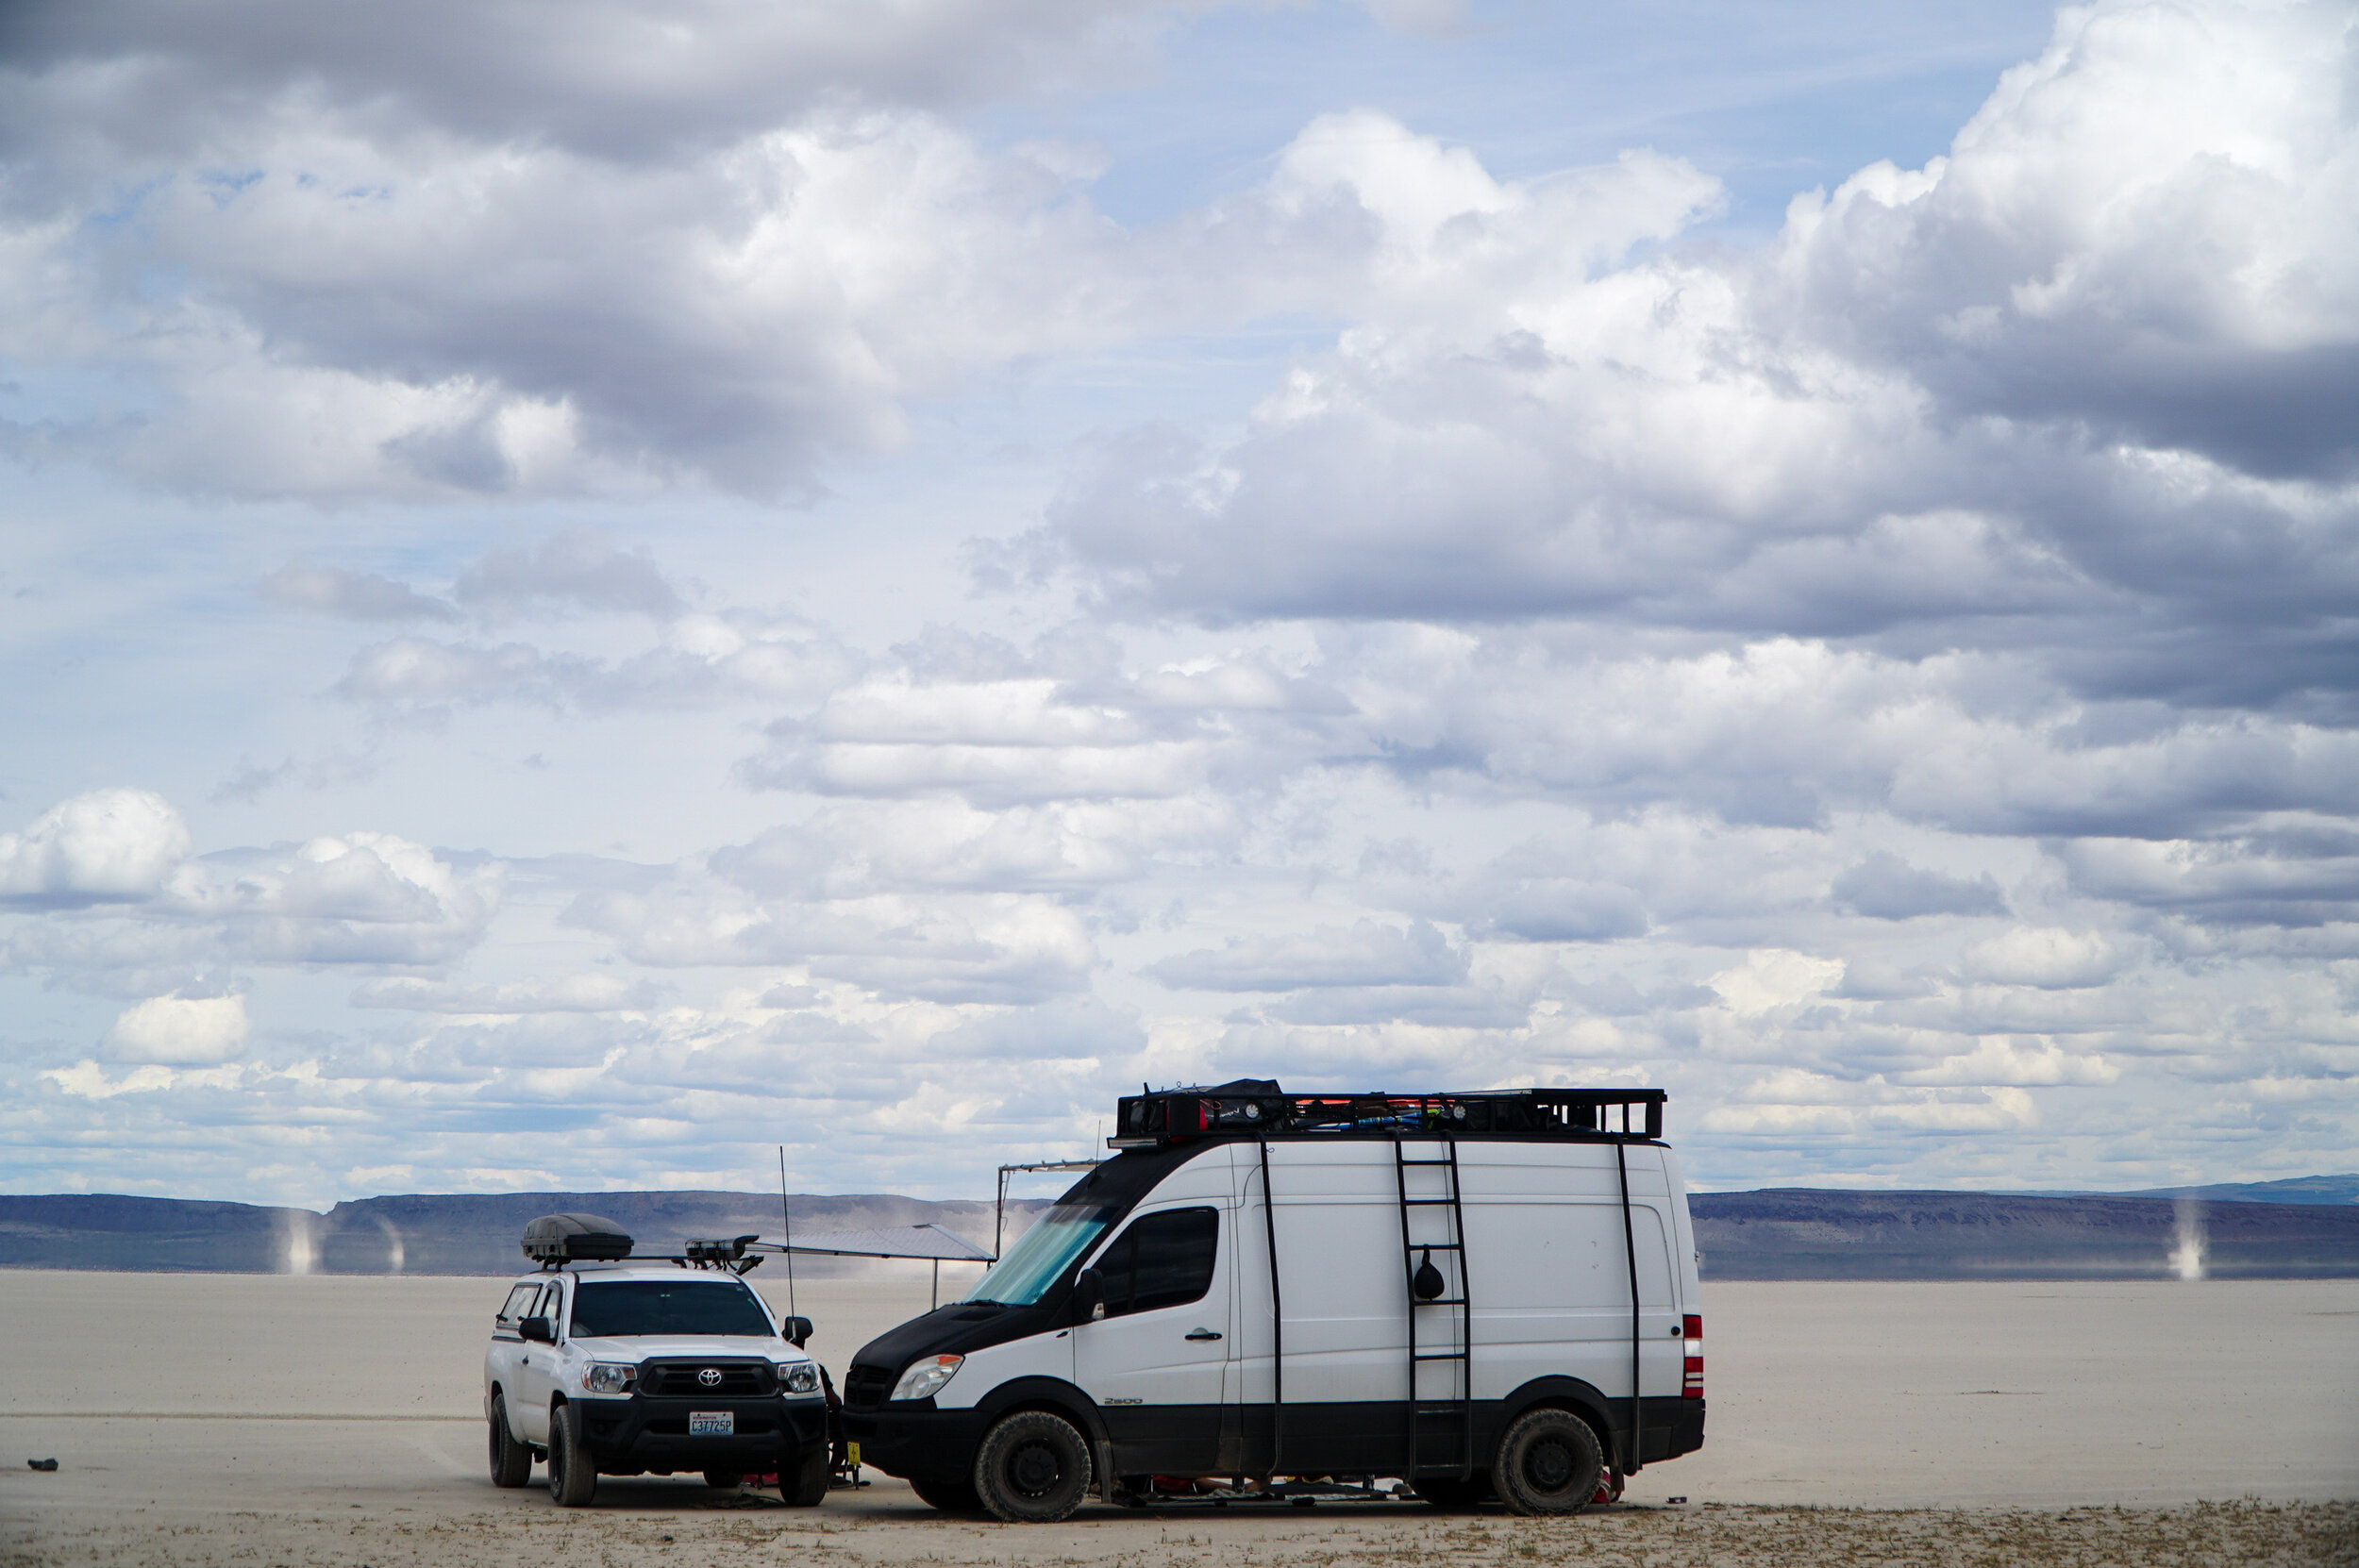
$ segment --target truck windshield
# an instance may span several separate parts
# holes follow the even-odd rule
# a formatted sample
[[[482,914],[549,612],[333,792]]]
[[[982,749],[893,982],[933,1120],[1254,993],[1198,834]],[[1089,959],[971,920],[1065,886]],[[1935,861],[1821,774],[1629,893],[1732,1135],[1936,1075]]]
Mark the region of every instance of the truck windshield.
[[[746,1287],[719,1281],[584,1281],[576,1290],[571,1332],[575,1337],[689,1336],[725,1335],[772,1337],[776,1331]]]
[[[1031,1306],[1059,1277],[1067,1266],[1104,1232],[1120,1211],[1116,1206],[1092,1203],[1054,1206],[1012,1246],[962,1300],[970,1302],[995,1302],[1010,1306]]]

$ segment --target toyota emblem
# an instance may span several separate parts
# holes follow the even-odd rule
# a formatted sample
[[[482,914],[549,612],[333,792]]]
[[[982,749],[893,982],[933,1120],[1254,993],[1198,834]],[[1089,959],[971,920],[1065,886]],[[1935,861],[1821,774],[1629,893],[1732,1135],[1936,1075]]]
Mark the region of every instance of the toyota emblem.
[[[717,1387],[722,1381],[723,1376],[719,1369],[710,1367],[700,1370],[697,1376],[699,1383],[708,1388]]]

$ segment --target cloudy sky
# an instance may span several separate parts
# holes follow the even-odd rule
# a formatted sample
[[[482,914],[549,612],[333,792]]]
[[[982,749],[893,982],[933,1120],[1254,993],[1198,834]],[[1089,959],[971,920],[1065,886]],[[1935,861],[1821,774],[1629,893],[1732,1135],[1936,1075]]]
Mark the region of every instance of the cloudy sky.
[[[797,1190],[976,1195],[999,1159],[1083,1153],[1125,1087],[1260,1075],[1309,1089],[1659,1083],[1698,1185],[2132,1187],[2359,1169],[2359,14],[2346,5],[1908,3],[995,0],[434,0],[331,17],[303,0],[25,0],[0,17],[0,1191],[117,1191],[312,1204],[392,1191],[765,1185],[782,1143]]]

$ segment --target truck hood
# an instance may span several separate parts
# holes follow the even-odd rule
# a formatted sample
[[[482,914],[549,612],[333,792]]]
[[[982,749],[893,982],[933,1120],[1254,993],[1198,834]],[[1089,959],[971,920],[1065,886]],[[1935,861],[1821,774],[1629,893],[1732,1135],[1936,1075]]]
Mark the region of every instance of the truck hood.
[[[808,1353],[780,1339],[764,1336],[575,1336],[570,1343],[596,1360],[635,1363],[651,1359],[765,1359],[783,1365],[811,1359]]]

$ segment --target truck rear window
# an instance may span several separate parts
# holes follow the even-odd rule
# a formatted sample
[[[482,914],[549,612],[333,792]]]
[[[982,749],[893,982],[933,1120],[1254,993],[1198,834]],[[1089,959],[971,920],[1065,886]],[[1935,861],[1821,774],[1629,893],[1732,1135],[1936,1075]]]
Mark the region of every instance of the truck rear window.
[[[574,1337],[694,1336],[719,1335],[769,1337],[775,1332],[760,1305],[744,1286],[715,1281],[584,1281],[576,1289],[571,1331]]]

